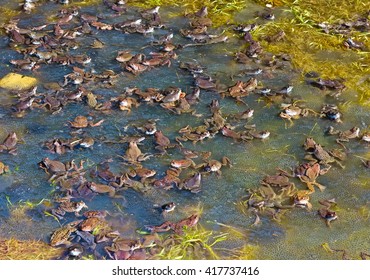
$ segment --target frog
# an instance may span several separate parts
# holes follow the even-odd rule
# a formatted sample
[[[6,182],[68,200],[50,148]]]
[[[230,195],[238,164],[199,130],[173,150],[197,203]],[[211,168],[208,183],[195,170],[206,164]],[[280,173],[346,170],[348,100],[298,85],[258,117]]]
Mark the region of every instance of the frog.
[[[225,157],[222,157],[221,161],[219,161],[214,159],[208,160],[206,160],[206,163],[201,164],[195,167],[197,168],[204,167],[204,171],[208,173],[213,172],[215,172],[219,178],[222,174],[221,169],[223,166],[227,166],[232,167],[231,160],[227,157],[223,156]]]
[[[337,106],[333,104],[324,104],[322,108],[320,113],[320,117],[330,119],[328,120],[336,122],[338,123],[342,123],[341,116],[342,118],[342,115],[339,110]]]
[[[279,169],[282,173],[283,175],[291,177],[298,177],[302,182],[307,184],[308,189],[312,192],[314,192],[314,186],[316,186],[321,190],[319,191],[323,191],[326,187],[316,182],[317,177],[325,174],[330,170],[331,166],[330,166],[326,168],[321,168],[320,164],[316,162],[314,163],[305,163],[301,164],[294,169],[291,175],[283,170]]]
[[[187,226],[188,227],[192,227],[196,225],[198,223],[199,219],[199,215],[195,214],[194,214],[190,216],[189,217],[179,221],[180,222],[174,222],[166,221],[160,225],[158,226],[146,226],[146,227],[150,232],[151,234],[159,232],[166,232],[172,230],[177,234],[180,235],[183,233],[183,227]]]
[[[135,75],[137,75],[149,69],[149,66],[147,66],[142,64],[129,61],[125,67],[125,69],[129,72],[130,72]]]
[[[9,166],[5,165],[4,163],[0,161],[0,175],[4,174],[5,173],[9,172]]]
[[[245,140],[246,139],[249,139],[250,137],[259,139],[263,140],[268,138],[270,135],[271,134],[270,131],[266,130],[259,131],[255,131],[254,129],[247,131],[246,135],[244,135]]]
[[[75,121],[69,121],[70,124],[72,128],[85,128],[89,126],[93,127],[100,126],[104,121],[105,120],[101,120],[95,123],[91,122],[93,121],[88,121],[87,117],[83,116],[78,116],[73,120]]]
[[[314,115],[318,115],[320,114],[311,109],[305,108],[301,106],[296,105],[298,101],[298,100],[292,103],[283,103],[279,106],[282,110],[279,115],[281,118],[286,119],[290,122],[290,125],[294,125],[293,124],[292,118],[294,120],[300,119],[299,118],[308,116],[311,112]]]
[[[204,122],[206,126],[206,128],[210,128],[210,131],[213,132],[217,132],[221,129],[226,125],[226,119],[223,117],[221,112],[219,108],[217,107],[211,107],[212,115],[213,116],[209,119],[205,119]]]
[[[187,159],[173,160],[170,163],[171,167],[178,169],[185,169],[191,167],[195,167],[196,165],[194,161],[189,158],[185,158]]]
[[[74,213],[76,217],[77,217],[81,216],[80,211],[84,208],[88,208],[88,206],[82,201],[77,202],[73,202],[69,200],[67,200],[62,202],[61,202],[57,209],[53,209],[52,212],[52,214],[56,216],[60,219],[62,219],[66,212],[73,213]]]
[[[16,146],[18,142],[18,138],[16,133],[14,132],[10,132],[12,133],[9,133],[3,142],[0,146],[0,152],[4,151],[4,150],[8,152],[9,154],[16,155],[17,153],[17,151]]]
[[[91,146],[93,146],[95,142],[94,138],[88,136],[81,139],[81,141],[77,144],[81,147],[86,149],[91,148],[93,147]]]
[[[315,146],[317,143],[315,141],[312,137],[308,137],[307,139],[306,137],[304,144],[302,145],[305,151],[309,152],[313,152],[315,148]]]
[[[119,156],[122,158],[126,161],[131,164],[136,164],[139,162],[144,161],[148,159],[154,155],[148,154],[143,154],[137,145],[137,142],[131,141],[130,143],[129,141],[129,146],[127,150],[126,151],[124,156]]]
[[[241,98],[244,97],[248,96],[249,94],[257,88],[258,82],[256,78],[251,78],[249,81],[245,82],[241,81],[237,81],[237,83],[235,85],[228,88],[228,95],[236,99],[236,101],[246,104]]]
[[[130,51],[126,50],[122,51],[119,51],[116,57],[116,60],[121,63],[125,63],[131,60],[134,56]]]
[[[106,226],[106,222],[102,219],[98,217],[91,217],[84,220],[79,224],[79,228],[81,231],[92,232],[97,228],[101,228]]]
[[[120,187],[127,188],[131,188],[139,192],[143,192],[147,191],[146,186],[147,188],[146,184],[145,184],[140,181],[134,180],[130,178],[129,177],[127,173],[124,173],[120,178],[120,180],[118,184],[112,184],[114,185],[118,188],[122,188]]]
[[[192,141],[194,145],[195,144],[200,141],[202,142],[205,139],[211,137],[211,133],[207,130],[204,132],[198,133],[190,132],[186,132],[180,137],[176,137],[175,139],[181,146],[181,141]]]
[[[74,240],[73,241],[77,242],[82,245],[86,248],[93,251],[96,248],[95,235],[94,235],[88,231],[77,230],[75,233],[76,236]]]
[[[137,250],[137,249],[141,248],[141,244],[140,240],[125,239],[121,237],[113,241],[113,243],[109,246],[105,246],[104,249],[110,258],[115,259],[116,259],[116,254],[120,251],[125,251],[129,252],[129,255],[131,255],[133,251]],[[114,256],[111,255],[112,251],[114,254]]]
[[[183,233],[183,229],[185,226],[188,227],[194,227],[198,222],[200,217],[196,214],[194,214],[172,225],[171,227],[175,233],[180,235],[181,234]]]
[[[338,135],[338,137],[335,141],[345,149],[347,149],[345,145],[341,142],[349,142],[350,139],[355,139],[360,137],[360,128],[356,127],[356,126],[351,128],[351,129],[344,131],[335,130],[333,126],[329,126],[327,133],[330,135]]]
[[[196,173],[188,178],[187,178],[182,182],[181,182],[178,187],[181,191],[183,189],[188,190],[193,193],[197,193],[201,191],[201,180],[202,176],[200,172],[198,172]]]
[[[321,164],[323,164],[327,166],[331,163],[337,163],[340,167],[344,169],[345,167],[337,160],[332,156],[319,144],[315,144],[312,152],[305,156],[305,159],[309,160],[313,162],[317,162]]]
[[[157,132],[156,121],[157,120],[148,120],[148,121],[142,124],[134,124],[134,127],[140,131],[141,132],[147,135],[153,135]]]
[[[295,207],[304,208],[308,208],[306,209],[311,210],[312,208],[312,204],[309,202],[310,198],[311,191],[303,190],[298,190],[293,196],[293,203]]]
[[[173,188],[174,184],[177,187],[181,182],[181,181],[178,177],[179,174],[176,171],[174,174],[173,170],[170,169],[166,171],[166,175],[163,178],[159,179],[158,179],[153,183],[154,187],[161,188],[168,190],[172,188]]]
[[[122,111],[128,111],[128,113],[131,113],[131,108],[133,107],[137,108],[140,104],[135,98],[129,97],[120,97],[118,98],[119,104],[119,109]]]
[[[279,174],[275,175],[271,175],[265,176],[261,182],[261,184],[270,187],[275,187],[281,189],[288,188],[292,188],[290,187],[294,186],[294,183],[290,182],[288,177],[283,174]]]
[[[166,203],[160,206],[160,208],[163,214],[164,213],[168,213],[174,211],[174,209],[175,209],[177,205],[173,202],[168,202],[170,203]]]
[[[109,214],[111,214],[106,210],[88,210],[90,211],[85,211],[83,214],[84,217],[86,218],[90,218],[95,217],[103,219],[104,218]]]
[[[70,245],[71,243],[69,240],[71,234],[77,230],[77,229],[76,225],[81,221],[77,221],[68,224],[54,231],[50,238],[50,244],[52,247],[56,247],[60,245]]]
[[[135,177],[136,176],[140,177],[140,182],[144,184],[148,178],[150,178],[156,175],[156,171],[154,170],[141,167],[136,167],[130,175],[131,177]]]
[[[337,220],[338,217],[336,212],[331,210],[330,208],[336,205],[335,199],[329,199],[331,200],[326,199],[324,200],[319,200],[319,203],[324,206],[324,207],[318,210],[318,214],[319,214],[321,218],[325,219],[325,222],[328,227],[331,227],[331,222],[335,220]]]
[[[67,168],[66,164],[63,163],[59,161],[48,159],[50,158],[46,157],[40,162],[39,163],[39,167],[43,169],[48,175],[49,173],[49,171],[53,173],[55,173],[66,172],[68,168]]]
[[[165,136],[161,130],[157,130],[154,134],[155,144],[156,144],[155,149],[159,150],[162,154],[166,153],[166,149],[169,148],[173,147],[175,145],[172,145],[169,138]]]
[[[111,197],[117,197],[116,192],[117,191],[115,187],[108,185],[102,184],[98,184],[94,182],[89,182],[87,186],[88,186],[88,188],[94,192],[102,194],[105,193],[109,193],[107,194]]]
[[[242,135],[240,133],[236,132],[225,125],[220,131],[221,131],[222,135],[227,136],[225,137],[229,137],[235,140],[240,140],[242,139]]]
[[[363,141],[368,144],[370,144],[370,132],[364,132],[361,137],[361,141]]]
[[[334,90],[342,90],[346,87],[345,86],[340,79],[334,79],[330,80],[330,79],[325,80],[321,78],[316,79],[318,80],[311,81],[311,84],[318,87],[323,90],[327,89]]]

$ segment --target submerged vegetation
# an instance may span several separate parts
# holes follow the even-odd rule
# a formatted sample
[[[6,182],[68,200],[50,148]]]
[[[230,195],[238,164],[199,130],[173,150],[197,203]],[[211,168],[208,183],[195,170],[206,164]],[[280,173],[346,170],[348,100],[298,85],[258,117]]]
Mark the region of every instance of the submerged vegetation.
[[[221,258],[214,247],[218,243],[226,240],[228,236],[225,234],[221,234],[215,235],[212,231],[208,231],[198,225],[197,227],[189,228],[185,228],[183,235],[175,235],[171,236],[164,240],[163,244],[163,248],[160,253],[153,257],[156,259],[179,260],[204,259],[212,259],[216,260]]]
[[[356,90],[359,94],[359,102],[364,105],[369,105],[370,91],[369,87],[370,83],[369,79],[370,71],[369,64],[370,52],[370,42],[368,39],[368,32],[362,32],[358,30],[349,28],[348,32],[333,32],[322,27],[332,25],[347,24],[350,26],[352,22],[362,18],[369,19],[369,5],[364,1],[349,1],[345,2],[338,0],[328,1],[324,0],[314,1],[256,1],[265,4],[272,4],[275,6],[284,6],[284,17],[261,26],[254,31],[254,35],[258,38],[262,39],[266,36],[275,34],[282,31],[286,34],[282,41],[274,42],[261,41],[264,49],[275,54],[288,53],[291,57],[293,65],[304,74],[311,71],[319,73],[322,78],[337,79],[343,79],[347,88],[351,90]],[[346,39],[351,39],[364,45],[362,49],[352,49],[345,46]]]
[[[49,260],[54,259],[60,256],[64,249],[60,248],[56,248],[52,247],[44,242],[35,240],[22,241],[12,238],[5,240],[0,240],[0,260]]]

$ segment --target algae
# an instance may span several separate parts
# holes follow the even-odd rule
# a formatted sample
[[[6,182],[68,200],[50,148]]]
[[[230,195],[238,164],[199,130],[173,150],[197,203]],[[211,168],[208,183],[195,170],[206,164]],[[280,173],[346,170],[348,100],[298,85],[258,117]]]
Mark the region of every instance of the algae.
[[[36,79],[32,77],[22,75],[15,73],[9,73],[1,79],[0,80],[0,87],[5,89],[14,90],[24,90],[29,89],[37,84],[37,79]]]
[[[11,239],[0,240],[0,260],[48,260],[55,259],[61,255],[64,249],[59,248],[55,248],[42,241],[32,240],[21,241],[14,238],[9,238]]]
[[[271,4],[274,6],[280,6],[284,5],[287,9],[284,17],[276,21],[265,24],[256,29],[253,34],[261,40],[282,30],[285,34],[285,38],[278,42],[269,42],[266,40],[262,40],[262,45],[266,51],[276,54],[287,53],[291,56],[293,65],[298,69],[302,71],[302,79],[304,74],[310,71],[318,72],[323,79],[327,78],[332,79],[339,78],[344,79],[344,83],[349,90],[356,90],[359,94],[358,99],[360,104],[365,105],[370,105],[370,99],[369,78],[370,72],[369,63],[370,53],[368,52],[370,45],[366,34],[352,29],[347,35],[339,34],[325,33],[319,26],[320,23],[325,23],[338,24],[343,22],[356,20],[366,15],[369,9],[369,5],[364,2],[358,1],[349,1],[345,3],[337,0],[330,1],[321,0],[317,1],[256,1],[261,4]],[[358,50],[346,49],[344,42],[349,37],[364,44],[364,50]]]

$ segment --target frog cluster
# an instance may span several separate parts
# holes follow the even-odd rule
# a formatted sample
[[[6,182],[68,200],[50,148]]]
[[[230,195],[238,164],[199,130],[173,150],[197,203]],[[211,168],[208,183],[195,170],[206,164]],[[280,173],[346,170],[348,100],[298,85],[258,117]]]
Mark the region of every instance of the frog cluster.
[[[336,125],[342,124],[342,113],[336,104],[323,104],[320,113],[305,106],[293,97],[293,86],[289,84],[282,87],[270,88],[263,87],[261,76],[272,78],[275,73],[290,66],[289,55],[273,55],[264,53],[260,43],[251,35],[256,23],[234,27],[244,46],[234,57],[242,69],[236,74],[237,80],[231,75],[231,85],[226,85],[196,60],[179,61],[185,49],[212,44],[222,44],[228,41],[229,37],[221,33],[212,35],[212,23],[206,5],[196,12],[186,15],[187,23],[177,34],[160,19],[159,6],[146,10],[129,9],[124,1],[103,1],[106,16],[80,12],[81,8],[68,5],[61,8],[52,23],[24,28],[19,20],[12,20],[3,26],[9,40],[9,46],[24,57],[9,62],[20,71],[40,71],[49,66],[64,67],[62,81],[36,86],[28,90],[17,92],[12,106],[14,117],[23,118],[31,110],[39,110],[53,117],[69,107],[78,106],[84,107],[89,112],[68,117],[65,126],[69,131],[70,137],[54,137],[43,142],[44,147],[54,155],[44,157],[37,165],[47,173],[50,182],[60,197],[54,199],[55,206],[47,212],[59,221],[66,221],[63,226],[53,232],[50,239],[50,246],[67,246],[68,257],[80,257],[83,251],[93,252],[98,258],[129,259],[146,259],[152,247],[160,246],[161,239],[156,233],[167,232],[182,235],[184,227],[195,227],[200,219],[199,215],[194,214],[176,222],[166,219],[162,224],[146,227],[150,234],[143,238],[128,238],[117,232],[107,217],[108,212],[91,210],[83,212],[92,202],[95,196],[105,196],[112,202],[125,200],[125,191],[130,189],[142,194],[152,191],[176,189],[180,192],[196,194],[202,191],[202,184],[206,177],[220,177],[225,169],[232,166],[232,161],[224,154],[217,157],[210,152],[189,149],[189,142],[195,144],[210,141],[217,137],[225,137],[226,141],[242,143],[257,141],[268,141],[272,134],[269,130],[251,123],[255,110],[248,106],[247,99],[254,95],[268,104],[279,103],[279,117],[290,122],[311,115],[324,118]],[[256,225],[259,213],[268,212],[275,220],[285,211],[297,208],[313,209],[309,199],[316,187],[323,191],[327,188],[318,182],[320,177],[329,171],[333,163],[343,168],[342,162],[347,154],[338,149],[329,150],[317,143],[311,138],[307,138],[304,145],[306,162],[300,163],[289,171],[279,169],[278,173],[264,176],[256,190],[250,189],[246,202],[256,215]],[[195,110],[205,94],[212,94],[212,100],[208,107],[208,114],[199,125],[187,125],[179,129],[176,135],[170,134],[166,128],[157,126],[157,120],[138,120],[127,124],[117,139],[110,139],[106,136],[94,137],[92,131],[104,130],[107,123],[101,115],[115,114],[126,117],[143,107],[149,110],[154,106],[170,115],[192,115],[198,120],[204,116]],[[95,58],[79,52],[79,42],[85,37],[94,37],[90,47],[95,50],[106,48],[98,34],[106,34],[119,37],[142,36],[150,43],[139,50],[120,46],[112,56],[116,67],[112,70],[97,71],[91,67]],[[143,88],[139,84],[117,89],[116,84],[122,76],[135,79],[159,67],[190,76],[189,88],[175,84],[162,89],[153,87]],[[91,153],[96,141],[100,145],[119,145],[121,151],[114,157],[123,167],[118,171],[112,171],[110,158],[88,166],[83,159],[78,166],[74,160],[67,162],[63,161],[64,154],[80,149],[86,154]],[[336,142],[345,149],[344,143],[356,138],[370,144],[369,132],[362,132],[358,126],[342,131],[331,126],[328,130],[328,135],[337,135]],[[330,80],[317,77],[310,84],[323,90],[341,92],[345,87],[342,80]],[[318,212],[328,225],[338,218],[333,200],[322,200],[323,207]],[[0,151],[15,155],[17,151],[18,138],[16,132],[10,132],[0,145]],[[224,112],[221,102],[224,98],[238,105],[237,113]],[[168,213],[174,211],[176,204],[171,202],[161,205],[161,220]],[[25,0],[21,9],[30,14],[39,3]],[[268,42],[284,40],[284,31],[264,38]],[[260,15],[262,20],[268,21],[274,19],[274,14],[269,11]],[[10,168],[0,161],[0,174],[8,172]],[[159,173],[157,162],[164,162],[166,170]],[[110,95],[101,94],[99,89],[114,89]],[[356,41],[346,40],[348,47],[356,48]],[[69,0],[55,1],[55,5],[68,4]],[[370,168],[369,160],[363,160],[364,166]],[[161,38],[156,38],[157,33],[165,34]],[[301,184],[307,189],[301,189],[297,184]]]
[[[337,150],[326,150],[311,137],[305,139],[303,146],[306,153],[305,159],[309,161],[302,163],[295,167],[289,172],[278,168],[279,172],[275,175],[266,175],[261,182],[261,186],[256,189],[252,189],[248,190],[248,195],[245,201],[248,208],[252,209],[255,214],[266,212],[271,215],[274,219],[279,220],[283,210],[295,208],[305,208],[311,211],[312,205],[310,202],[310,195],[315,192],[315,185],[322,193],[327,187],[317,182],[317,179],[328,172],[331,168],[333,163],[337,163],[340,167],[345,168],[340,162],[345,157]],[[322,200],[318,202],[326,207],[318,210],[319,216],[325,220],[327,226],[330,226],[330,222],[336,220],[337,216],[336,212],[329,209],[336,205],[335,200]],[[305,184],[307,189],[299,189],[294,182],[290,181],[290,178],[298,178],[300,182]]]

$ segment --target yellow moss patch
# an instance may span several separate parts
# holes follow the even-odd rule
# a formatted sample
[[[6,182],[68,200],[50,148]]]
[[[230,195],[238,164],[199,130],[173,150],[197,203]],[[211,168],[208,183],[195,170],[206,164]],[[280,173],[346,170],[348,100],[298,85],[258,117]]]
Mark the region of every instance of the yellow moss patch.
[[[36,85],[37,83],[37,79],[15,73],[9,73],[0,80],[0,87],[11,90],[23,90],[28,89]]]
[[[354,90],[359,93],[359,102],[363,105],[370,105],[370,53],[365,51],[351,50],[345,48],[343,43],[347,37],[339,34],[327,34],[318,28],[316,20],[322,19],[312,13],[295,4],[291,7],[290,14],[292,18],[284,17],[280,20],[263,25],[254,31],[254,36],[260,40],[265,50],[275,54],[287,53],[291,56],[294,67],[305,73],[309,71],[314,71],[320,73],[321,77],[333,79],[342,78],[348,89]],[[280,31],[284,31],[286,35],[282,41],[276,42],[268,42],[262,39],[266,36],[275,34]],[[370,46],[369,40],[360,33],[356,31],[351,33],[354,40],[358,40],[364,43],[368,49]],[[340,13],[337,15],[333,14],[331,20],[335,22],[334,17],[338,19],[342,18],[345,14]],[[300,1],[294,1],[300,5]],[[321,6],[318,2],[316,5]],[[355,14],[352,16],[356,18]]]
[[[47,244],[41,241],[32,240],[24,241],[19,240],[11,238],[6,240],[0,240],[0,260],[47,260],[54,259],[61,255],[64,249],[58,248],[54,248]]]

